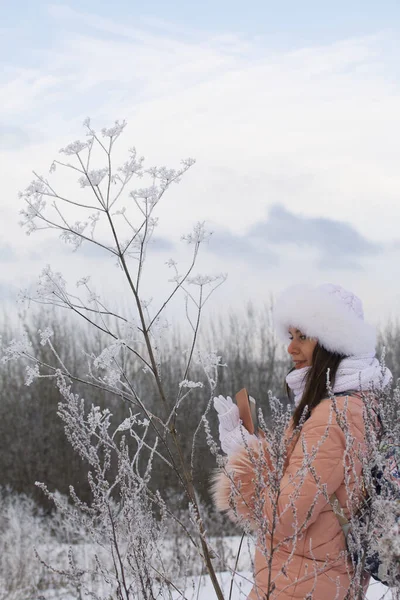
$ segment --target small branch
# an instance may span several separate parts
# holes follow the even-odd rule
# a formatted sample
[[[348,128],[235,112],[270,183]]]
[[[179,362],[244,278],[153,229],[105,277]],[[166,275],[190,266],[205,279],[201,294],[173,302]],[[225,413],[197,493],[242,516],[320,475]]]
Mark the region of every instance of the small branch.
[[[33,173],[38,179],[40,181],[46,185],[52,193],[41,192],[43,196],[47,196],[51,198],[55,198],[70,204],[77,206],[81,208],[85,208],[93,210],[100,210],[104,212],[101,208],[89,205],[78,203],[66,198],[59,195],[50,184],[49,182],[39,175],[34,171]],[[64,165],[71,168],[75,168],[77,170],[81,173],[83,172],[76,168],[71,165]],[[58,162],[57,160],[53,162]],[[57,164],[62,164],[61,162]]]
[[[79,154],[77,154],[78,159],[81,165],[83,170],[86,177],[95,196],[103,210],[106,211],[106,207],[102,200],[101,196],[98,193],[89,176],[89,172],[87,171]]]
[[[199,248],[199,244],[196,244],[194,253],[191,264],[188,270],[182,279],[169,296],[162,305],[161,307],[151,321],[148,327],[149,331],[153,324],[169,302],[180,288],[182,288],[184,283],[190,275],[195,265]]]
[[[63,226],[59,223],[55,223],[46,218],[42,213],[37,212],[36,217],[49,225],[48,228],[61,230],[75,235],[83,240],[93,243],[114,255],[118,255],[114,250],[91,238],[89,238],[81,233],[75,231],[68,226],[68,227]],[[26,200],[27,204],[33,208],[34,208],[31,203],[27,198]]]

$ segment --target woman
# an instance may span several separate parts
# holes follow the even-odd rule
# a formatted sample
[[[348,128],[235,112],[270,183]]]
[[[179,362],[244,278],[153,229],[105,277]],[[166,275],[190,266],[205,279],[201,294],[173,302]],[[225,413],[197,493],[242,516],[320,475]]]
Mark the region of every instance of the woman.
[[[213,486],[214,501],[220,510],[227,510],[233,519],[240,517],[248,519],[258,533],[255,560],[255,582],[248,599],[270,598],[283,600],[312,598],[316,600],[343,600],[349,592],[352,570],[351,562],[346,556],[346,541],[340,524],[327,498],[335,492],[346,517],[350,517],[347,505],[348,495],[353,491],[361,499],[360,484],[361,462],[353,455],[353,474],[345,485],[345,463],[346,437],[336,418],[327,389],[327,369],[338,411],[346,411],[346,420],[355,442],[365,446],[362,397],[356,393],[374,386],[386,386],[392,379],[388,368],[383,373],[375,354],[375,331],[364,320],[361,301],[353,294],[338,286],[328,284],[315,288],[305,285],[292,286],[277,301],[274,318],[277,331],[286,342],[294,367],[287,376],[286,383],[294,398],[295,408],[285,434],[287,453],[277,501],[274,508],[268,482],[260,488],[257,464],[267,465],[270,460],[264,441],[249,434],[241,427],[237,408],[229,398],[219,397],[214,400],[220,423],[219,430],[222,449],[229,455],[224,472],[217,473]],[[271,526],[275,510],[276,520],[272,545],[275,549],[271,562],[265,548],[271,548]],[[305,468],[305,448],[309,452],[314,449],[312,468]],[[366,591],[369,581],[365,579],[362,585]],[[305,421],[300,422],[305,411]]]

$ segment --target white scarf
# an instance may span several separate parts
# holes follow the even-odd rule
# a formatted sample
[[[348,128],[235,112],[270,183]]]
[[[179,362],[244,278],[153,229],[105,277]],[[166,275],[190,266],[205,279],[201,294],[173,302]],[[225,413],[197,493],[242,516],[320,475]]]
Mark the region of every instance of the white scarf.
[[[379,361],[375,358],[375,354],[365,354],[357,356],[351,356],[343,359],[340,363],[337,371],[333,388],[334,393],[350,391],[351,390],[366,391],[372,387],[382,389],[391,382],[392,375],[389,369],[385,368],[383,371]],[[286,378],[287,384],[294,394],[294,400],[296,407],[300,403],[304,390],[306,381],[306,377],[310,367],[303,367],[305,368],[295,370],[289,373]]]

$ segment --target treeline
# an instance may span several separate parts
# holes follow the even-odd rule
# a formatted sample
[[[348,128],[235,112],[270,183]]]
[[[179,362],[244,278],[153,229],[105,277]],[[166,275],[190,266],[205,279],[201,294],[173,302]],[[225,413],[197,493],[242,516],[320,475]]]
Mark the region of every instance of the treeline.
[[[46,509],[50,508],[43,494],[35,485],[36,481],[45,482],[50,489],[66,494],[71,484],[83,501],[90,501],[90,491],[87,481],[87,466],[72,449],[65,436],[63,423],[56,413],[60,395],[51,378],[41,378],[26,386],[26,366],[21,361],[2,364],[0,370],[0,485],[31,496]],[[268,390],[285,400],[284,377],[290,366],[286,351],[274,336],[270,307],[256,308],[250,304],[242,314],[231,314],[203,323],[199,343],[200,347],[215,351],[227,365],[219,368],[217,394],[233,394],[242,387],[248,388],[268,419]],[[82,379],[88,379],[88,372],[94,356],[98,356],[108,342],[100,332],[83,328],[61,313],[38,311],[23,327],[33,346],[34,353],[45,364],[54,364],[54,358],[48,345],[41,345],[37,331],[50,327],[54,332],[52,343],[69,372]],[[210,397],[202,367],[193,362],[187,379],[204,382],[205,388],[195,388],[179,407],[176,416],[176,428],[187,458],[191,458],[193,436],[210,401]],[[161,356],[160,371],[169,402],[168,410],[172,410],[187,359],[188,339],[177,327],[171,329],[164,338]],[[115,427],[129,415],[130,406],[119,397],[93,386],[75,382],[73,386],[74,391],[84,397],[87,406],[95,405],[110,409]],[[143,370],[139,360],[132,353],[123,356],[125,372],[149,410],[159,414],[156,404],[160,402],[151,375]],[[204,430],[200,427],[193,454],[195,467],[195,486],[202,500],[208,503],[209,474],[216,465],[207,445]],[[391,322],[379,334],[378,354],[386,346],[386,363],[396,378],[400,376],[400,324]],[[160,460],[154,460],[152,485],[173,497],[179,488],[171,473]],[[14,337],[15,333],[5,320],[1,334],[4,346]],[[218,426],[215,413],[212,408],[207,415],[216,439]]]

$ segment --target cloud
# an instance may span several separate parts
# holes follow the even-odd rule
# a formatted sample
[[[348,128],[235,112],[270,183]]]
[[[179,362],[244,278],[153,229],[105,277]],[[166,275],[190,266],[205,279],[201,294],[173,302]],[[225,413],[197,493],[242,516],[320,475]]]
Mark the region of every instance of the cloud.
[[[319,253],[321,267],[348,268],[354,268],[360,266],[358,260],[364,257],[375,256],[383,251],[383,245],[369,240],[362,235],[350,224],[342,221],[317,217],[308,217],[291,213],[281,205],[275,205],[270,209],[268,218],[265,222],[261,222],[251,228],[247,237],[265,240],[269,244],[292,244],[298,247],[308,247],[315,248]]]
[[[86,241],[83,242],[75,252],[72,246],[59,239],[59,236],[55,235],[53,238],[46,241],[39,242],[34,251],[29,253],[29,259],[37,261],[47,261],[49,256],[56,254],[60,257],[67,258],[74,254],[80,258],[91,260],[103,261],[107,259],[115,260],[114,256],[104,248],[97,244]],[[150,240],[149,249],[152,252],[161,253],[173,251],[175,246],[170,240],[159,236],[155,236]],[[2,249],[0,246],[0,261],[3,260],[2,253]],[[5,251],[11,252],[10,247],[5,247]]]
[[[22,128],[17,126],[13,126],[5,124],[0,123],[0,151],[8,151],[17,149],[30,143],[32,139],[30,134],[27,129]]]
[[[363,236],[350,224],[340,221],[326,218],[308,217],[292,213],[280,205],[274,205],[270,210],[267,219],[251,227],[245,235],[237,235],[225,230],[216,231],[209,245],[210,251],[221,256],[229,257],[234,260],[238,259],[248,263],[252,268],[266,267],[270,268],[280,264],[285,260],[284,255],[281,251],[283,247],[291,246],[294,253],[298,253],[310,249],[315,251],[316,263],[319,269],[362,269],[361,259],[365,257],[374,257],[383,252],[385,246],[369,240]]]
[[[224,258],[230,262],[236,263],[238,261],[245,263],[254,268],[262,268],[274,266],[279,263],[277,254],[268,247],[268,244],[262,244],[258,247],[254,242],[255,240],[249,235],[243,236],[239,236],[225,230],[216,230],[208,244],[208,249],[210,253],[218,255],[220,258]]]
[[[14,262],[17,258],[16,252],[14,250],[10,245],[0,245],[0,262],[4,263],[5,262]]]

